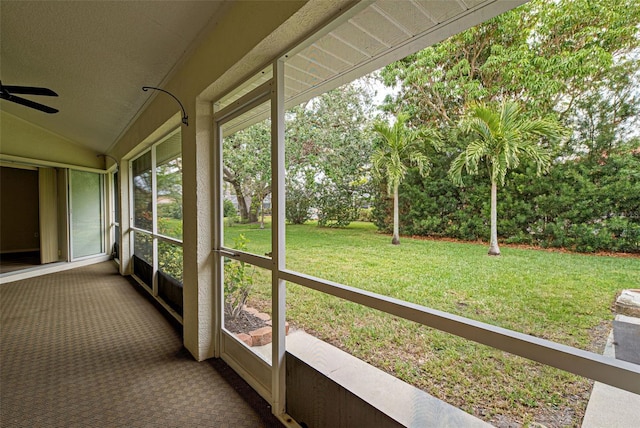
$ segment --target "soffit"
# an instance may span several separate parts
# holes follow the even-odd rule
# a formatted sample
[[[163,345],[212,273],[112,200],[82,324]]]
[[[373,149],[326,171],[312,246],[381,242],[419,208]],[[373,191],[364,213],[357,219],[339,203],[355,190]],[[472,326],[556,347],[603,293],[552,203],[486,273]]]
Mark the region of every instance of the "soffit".
[[[224,1],[15,1],[1,0],[0,5],[0,77],[3,83],[9,85],[40,86],[51,88],[60,95],[56,98],[24,96],[30,99],[60,109],[59,113],[50,115],[2,100],[1,105],[2,110],[98,152],[104,152],[115,142],[153,93],[141,91],[142,86],[162,86],[202,32],[210,28],[215,17],[224,11]]]
[[[360,2],[327,26],[284,55],[285,67],[285,107],[291,107],[307,101],[316,96],[374,71],[390,63],[441,41],[520,5],[528,0],[379,0]],[[230,134],[269,116],[266,105],[225,124],[225,131]],[[271,77],[267,70],[245,85],[221,100],[217,106],[221,109]]]

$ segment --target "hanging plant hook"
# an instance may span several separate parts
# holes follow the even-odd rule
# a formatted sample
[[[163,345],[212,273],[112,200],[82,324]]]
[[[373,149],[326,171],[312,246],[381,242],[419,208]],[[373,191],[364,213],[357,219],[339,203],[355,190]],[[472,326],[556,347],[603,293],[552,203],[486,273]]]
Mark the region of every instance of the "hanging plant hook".
[[[117,167],[119,167],[119,163],[117,159],[114,157],[110,155],[106,154],[97,154],[96,157],[104,157],[106,162],[106,158],[111,158],[109,159],[113,160]]]
[[[171,93],[163,89],[156,87],[148,86],[144,86],[143,85],[142,90],[146,92],[150,89],[158,90],[167,94],[174,98],[178,103],[180,106],[182,110],[182,123],[188,126],[188,117],[184,108],[182,104],[178,98]]]

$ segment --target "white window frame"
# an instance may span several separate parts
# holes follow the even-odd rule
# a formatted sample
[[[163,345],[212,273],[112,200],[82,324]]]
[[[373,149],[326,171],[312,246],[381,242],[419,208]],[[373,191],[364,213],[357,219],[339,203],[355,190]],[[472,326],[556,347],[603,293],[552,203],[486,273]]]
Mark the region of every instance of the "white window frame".
[[[117,239],[117,232],[120,228],[120,220],[116,213],[115,209],[117,201],[120,184],[122,177],[118,164],[116,164],[108,171],[107,188],[107,198],[109,205],[108,213],[109,213],[107,224],[108,224],[107,237],[108,237],[107,244],[108,252],[112,252],[113,246]],[[114,261],[119,265],[121,264],[120,259],[122,251],[121,244],[120,245],[118,257],[114,257]],[[118,175],[118,186],[113,182],[117,173]],[[123,209],[119,204],[120,216]]]
[[[183,324],[183,317],[172,308],[159,296],[157,272],[158,272],[158,241],[162,241],[183,248],[183,240],[178,239],[166,236],[158,233],[157,198],[157,181],[156,176],[157,172],[156,151],[157,147],[171,137],[180,131],[179,127],[172,130],[150,146],[148,149],[144,150],[134,157],[128,162],[129,172],[129,218],[130,230],[134,232],[130,236],[131,258],[135,253],[135,234],[140,233],[149,236],[152,240],[152,285],[147,284],[132,271],[132,277],[157,301],[163,306],[163,308],[181,324]],[[152,232],[135,226],[134,220],[135,218],[134,185],[133,164],[135,160],[147,154],[151,153],[152,215]],[[183,270],[184,268],[184,257],[183,259]]]

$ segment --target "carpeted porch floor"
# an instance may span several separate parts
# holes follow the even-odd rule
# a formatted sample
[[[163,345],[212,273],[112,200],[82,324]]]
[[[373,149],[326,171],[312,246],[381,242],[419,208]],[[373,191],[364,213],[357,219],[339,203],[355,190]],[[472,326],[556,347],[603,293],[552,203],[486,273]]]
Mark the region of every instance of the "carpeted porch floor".
[[[182,346],[180,335],[160,313],[135,287],[129,280],[120,276],[111,261],[81,268],[0,285],[0,427],[274,427],[283,425],[272,415],[267,403],[220,359],[197,363]]]

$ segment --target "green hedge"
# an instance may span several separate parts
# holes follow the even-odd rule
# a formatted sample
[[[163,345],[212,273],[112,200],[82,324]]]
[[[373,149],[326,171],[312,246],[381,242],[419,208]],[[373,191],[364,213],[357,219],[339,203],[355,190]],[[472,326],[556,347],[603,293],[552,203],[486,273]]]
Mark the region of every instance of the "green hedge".
[[[602,251],[640,253],[640,151],[627,149],[623,151],[600,156],[556,162],[547,175],[536,177],[534,169],[525,164],[507,176],[507,182],[498,191],[498,234],[502,242],[535,245],[545,247],[561,247],[580,252],[595,252]],[[483,174],[466,177],[464,187],[454,186],[447,176],[449,157],[445,152],[435,159],[431,175],[423,179],[417,174],[410,174],[400,188],[400,230],[402,234],[447,237],[465,240],[489,240],[489,179]],[[373,209],[373,218],[379,229],[390,233],[392,225],[392,205],[384,190],[384,184],[380,182]]]

